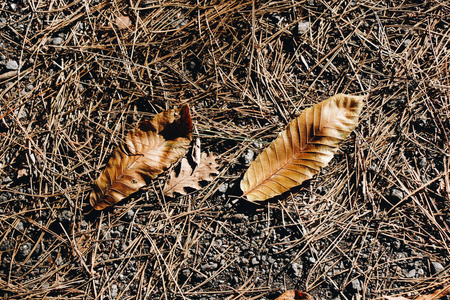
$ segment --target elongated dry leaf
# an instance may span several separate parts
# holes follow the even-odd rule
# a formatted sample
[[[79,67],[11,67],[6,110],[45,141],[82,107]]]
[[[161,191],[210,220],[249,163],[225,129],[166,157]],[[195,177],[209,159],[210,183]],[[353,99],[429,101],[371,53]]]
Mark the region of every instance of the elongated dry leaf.
[[[263,201],[281,194],[309,179],[327,165],[337,150],[339,145],[357,125],[359,116],[364,103],[365,96],[357,96],[338,94],[305,110],[288,125],[287,129],[262,152],[250,166],[246,172],[240,184],[242,191],[249,201]]]
[[[100,177],[95,181],[93,189],[90,196],[90,202],[94,209],[101,210],[118,202],[148,184],[150,180],[155,178],[185,154],[192,139],[192,121],[190,115],[188,106],[186,105],[178,109],[171,109],[156,115],[151,121],[146,121],[142,122],[134,129],[127,134],[125,141],[114,150],[112,156]]]
[[[304,293],[297,290],[291,290],[284,292],[284,293],[275,299],[276,300],[311,300],[312,298],[313,297],[308,294]]]
[[[196,190],[203,188],[200,184],[201,181],[210,181],[213,179],[213,175],[217,173],[217,167],[216,158],[211,152],[208,156],[205,152],[202,152],[196,166],[193,167],[187,158],[183,157],[180,166],[179,173],[174,170],[172,171],[163,191],[165,195],[171,196],[172,198],[175,192],[183,195],[187,194],[185,190],[186,187]]]

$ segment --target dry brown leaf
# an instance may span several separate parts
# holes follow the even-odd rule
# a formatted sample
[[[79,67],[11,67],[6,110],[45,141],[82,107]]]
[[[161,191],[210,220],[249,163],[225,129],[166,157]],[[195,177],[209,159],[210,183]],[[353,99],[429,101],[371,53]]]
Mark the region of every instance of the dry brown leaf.
[[[216,158],[211,152],[208,156],[205,152],[202,152],[200,158],[197,163],[197,165],[193,170],[193,167],[187,158],[183,157],[180,166],[179,172],[175,172],[177,171],[173,169],[163,191],[165,195],[173,197],[174,193],[178,193],[182,195],[186,195],[185,187],[188,187],[195,190],[201,189],[203,187],[200,184],[201,181],[211,181],[214,177],[211,175],[217,174],[217,170],[218,166],[216,162]]]
[[[284,293],[275,299],[276,300],[310,300],[313,298],[309,294],[303,293],[297,290],[291,290],[284,292]]]
[[[150,180],[155,178],[186,153],[192,138],[192,122],[189,111],[189,107],[186,105],[178,109],[171,109],[156,115],[151,121],[146,121],[142,122],[134,129],[127,134],[125,141],[114,150],[112,156],[100,177],[95,181],[93,189],[90,196],[90,202],[94,209],[101,210],[118,202],[148,184]]]
[[[240,185],[244,195],[250,201],[263,201],[281,194],[309,179],[327,165],[337,150],[340,143],[347,138],[351,131],[356,127],[366,96],[357,96],[338,94],[326,100],[306,109],[288,125],[287,129],[262,152],[250,166],[244,175]]]
[[[131,21],[129,17],[121,15],[122,16],[116,17],[116,26],[120,29],[126,29],[131,27]]]

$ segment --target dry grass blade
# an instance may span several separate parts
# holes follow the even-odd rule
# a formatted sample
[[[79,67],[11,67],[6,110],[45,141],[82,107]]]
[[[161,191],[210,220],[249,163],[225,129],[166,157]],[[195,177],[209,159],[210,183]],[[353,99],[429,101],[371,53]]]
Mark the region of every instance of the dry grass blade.
[[[188,106],[184,106],[180,109],[172,109],[161,113],[155,116],[154,120],[141,122],[138,127],[128,133],[125,142],[115,149],[105,169],[99,178],[95,182],[93,190],[90,196],[90,204],[97,210],[101,210],[118,202],[148,184],[150,180],[155,178],[186,153],[192,138],[192,121],[190,115]]]
[[[281,194],[309,179],[327,165],[337,150],[339,145],[350,133],[355,128],[366,97],[338,94],[305,110],[301,115],[290,123],[285,131],[262,152],[247,170],[241,182],[241,189],[249,201],[263,201]]]

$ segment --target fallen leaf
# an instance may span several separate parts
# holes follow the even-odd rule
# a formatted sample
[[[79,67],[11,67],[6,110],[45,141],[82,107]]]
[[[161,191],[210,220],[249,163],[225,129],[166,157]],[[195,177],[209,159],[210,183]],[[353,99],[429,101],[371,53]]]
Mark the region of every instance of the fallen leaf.
[[[275,299],[276,300],[310,300],[313,298],[309,294],[303,293],[297,290],[291,290],[284,292],[284,293]]]
[[[401,297],[389,296],[385,296],[383,297],[387,300],[410,300],[410,299],[403,297],[399,296]]]
[[[281,194],[309,179],[327,165],[334,155],[340,143],[347,138],[350,133],[357,125],[359,116],[363,106],[363,102],[366,96],[357,96],[338,94],[303,111],[300,116],[293,120],[283,132],[251,163],[240,184],[243,194],[250,201],[263,201]]]
[[[155,178],[185,154],[192,139],[192,122],[189,111],[189,107],[186,105],[178,109],[171,109],[156,115],[151,121],[146,121],[142,122],[134,129],[127,134],[125,141],[114,150],[112,156],[109,161],[100,177],[95,182],[90,197],[90,202],[94,209],[101,210],[118,202],[148,184],[150,180]]]
[[[129,17],[121,15],[122,16],[116,17],[116,26],[120,29],[126,29],[131,27],[131,21]]]
[[[183,195],[187,194],[185,190],[186,187],[196,190],[203,188],[200,184],[201,181],[211,181],[214,177],[211,175],[217,174],[217,167],[216,158],[211,152],[208,156],[205,152],[202,152],[196,166],[193,167],[187,158],[183,157],[181,162],[179,171],[173,169],[168,180],[163,190],[163,193],[168,196],[173,197],[175,192]]]

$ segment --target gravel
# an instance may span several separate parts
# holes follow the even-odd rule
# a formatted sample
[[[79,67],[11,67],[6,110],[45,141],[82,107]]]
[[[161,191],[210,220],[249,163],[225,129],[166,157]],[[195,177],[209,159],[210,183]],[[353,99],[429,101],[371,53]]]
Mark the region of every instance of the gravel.
[[[437,262],[431,262],[431,273],[434,274],[439,273],[443,271],[445,269],[441,263]]]
[[[6,68],[9,70],[17,70],[19,69],[19,65],[17,61],[13,60],[8,60],[6,64]]]

